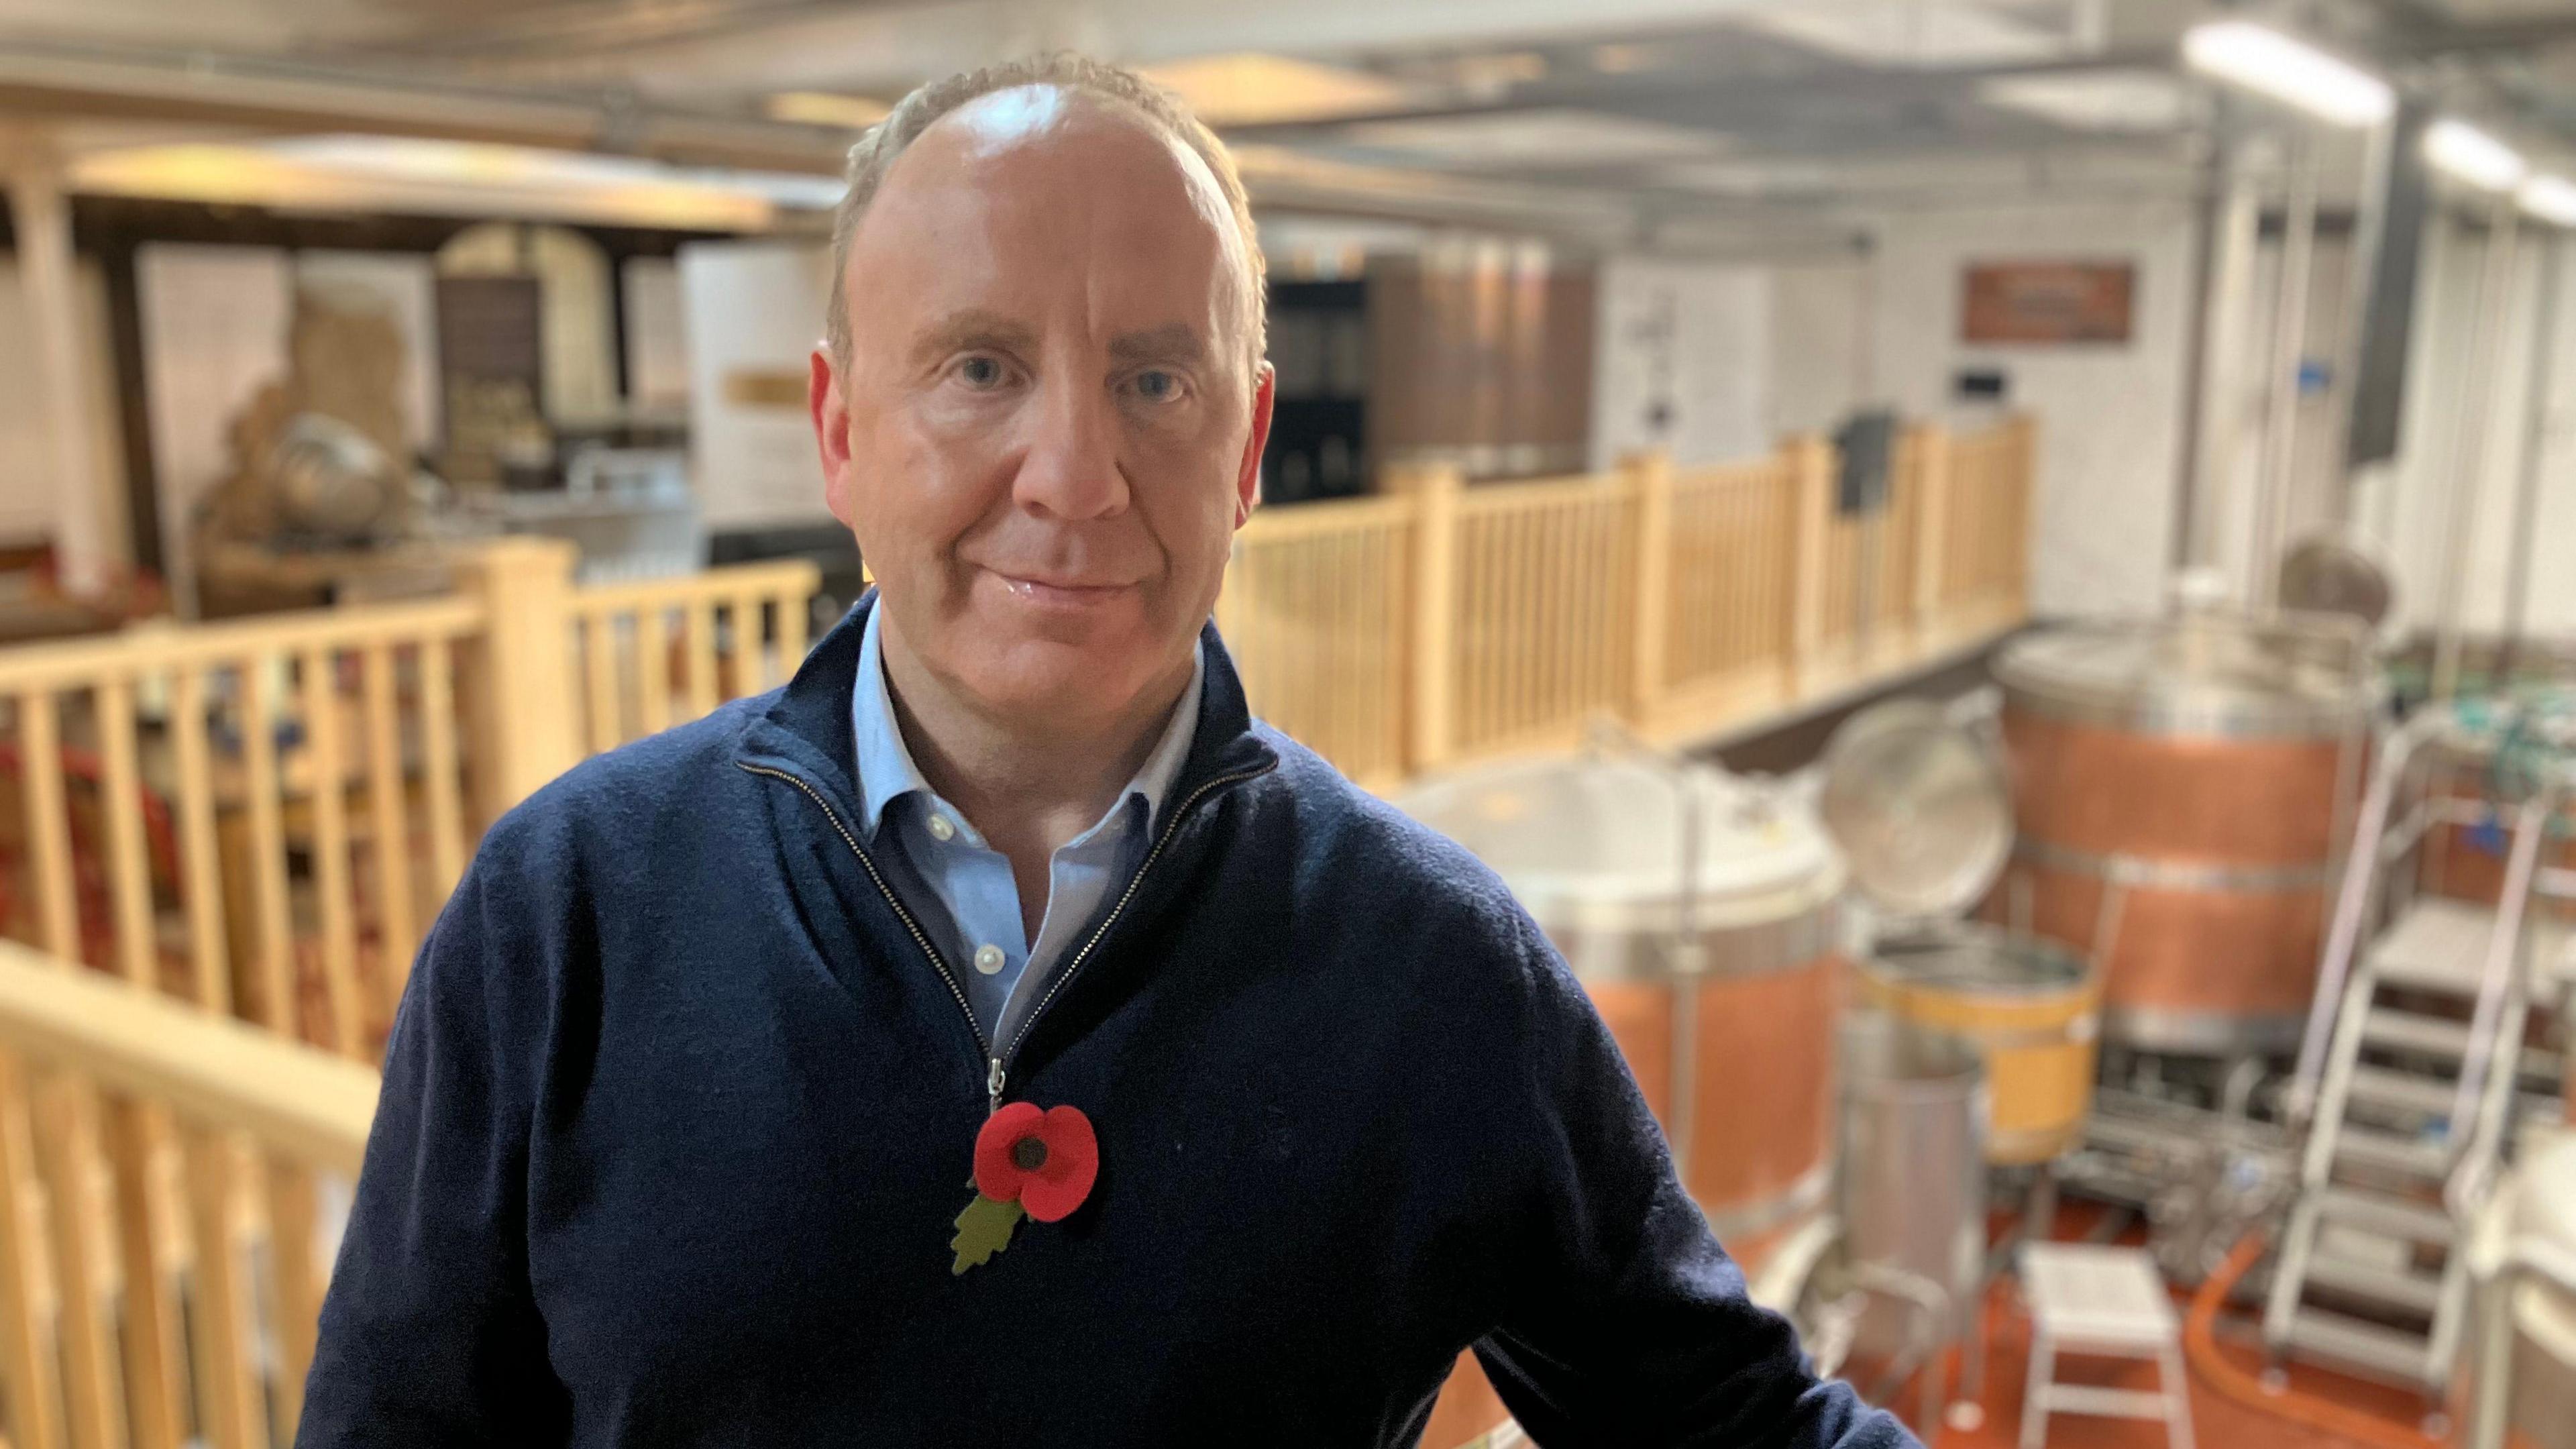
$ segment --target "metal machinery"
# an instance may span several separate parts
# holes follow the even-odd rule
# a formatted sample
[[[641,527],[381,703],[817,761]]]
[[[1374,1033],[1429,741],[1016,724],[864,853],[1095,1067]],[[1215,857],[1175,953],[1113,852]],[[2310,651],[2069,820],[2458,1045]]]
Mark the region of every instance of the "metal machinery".
[[[2481,1217],[2471,1250],[2476,1326],[2465,1396],[2468,1409],[2463,1449],[2505,1449],[2509,1438],[2532,1449],[2576,1449],[2576,1132],[2560,1130],[2531,1149]]]
[[[2359,818],[2287,1107],[2291,1130],[2305,1130],[2295,1201],[2271,1284],[2263,1328],[2267,1346],[2418,1388],[2436,1403],[2451,1381],[2468,1314],[2471,1275],[2464,1247],[2525,1109],[2524,1073],[2538,1068],[2532,1115],[2557,1116],[2553,1071],[2529,1042],[2536,1015],[2558,1009],[2568,985],[2569,925],[2552,904],[2576,901],[2576,871],[2542,862],[2552,834],[2576,793],[2576,697],[2429,705],[2385,742]],[[2425,890],[2427,852],[2460,847],[2455,827],[2492,837],[2503,859],[2493,896]],[[2477,798],[2450,787],[2460,760],[2487,760],[2490,793]]]
[[[1398,803],[1412,815],[1464,845],[1495,869],[1564,956],[1610,1027],[1672,1146],[1678,1171],[1729,1250],[1750,1271],[1823,1209],[1831,1183],[1838,976],[1833,955],[1844,876],[1840,860],[1809,818],[1776,795],[1717,773],[1625,748],[1584,757],[1511,764],[1459,774],[1412,791]],[[1424,1443],[1443,1449],[1500,1423],[1501,1409],[1477,1375],[1462,1370],[1445,1392]]]
[[[1856,1016],[1846,1029],[1846,1139],[1841,1206],[1854,1254],[1894,1263],[1939,1285],[1949,1304],[1951,1329],[1970,1344],[1962,1384],[1971,1394],[1983,1378],[1977,1312],[1989,1268],[1985,1218],[1988,1167],[2027,1173],[2034,1190],[2026,1225],[2043,1225],[2054,1197],[2050,1163],[2079,1139],[2093,1093],[2101,974],[2079,953],[2023,929],[1961,919],[1990,890],[2012,851],[2015,822],[2003,769],[1988,740],[1942,705],[1901,699],[1860,712],[1838,729],[1822,757],[1819,808],[1869,909],[1868,942],[1854,952],[1859,993],[1889,1016],[1877,1024]],[[2103,895],[2095,936],[2112,939],[2125,894],[2116,885]],[[1951,1412],[1952,1423],[1971,1428],[1982,1413],[1963,1399]],[[1964,1134],[1954,1124],[1962,1101],[1974,1122]],[[1966,1073],[1940,1064],[1964,1060]]]
[[[2349,620],[2291,616],[2258,621],[2213,610],[2187,610],[2154,624],[2087,625],[2039,632],[2008,645],[1996,664],[2019,823],[2016,876],[2027,882],[2039,935],[2090,944],[2114,873],[2128,891],[2118,941],[2106,951],[2104,1038],[2127,1049],[2228,1058],[2287,1051],[2296,1044],[2315,978],[2325,892],[2349,798],[2360,776],[2380,691],[2366,636]]]

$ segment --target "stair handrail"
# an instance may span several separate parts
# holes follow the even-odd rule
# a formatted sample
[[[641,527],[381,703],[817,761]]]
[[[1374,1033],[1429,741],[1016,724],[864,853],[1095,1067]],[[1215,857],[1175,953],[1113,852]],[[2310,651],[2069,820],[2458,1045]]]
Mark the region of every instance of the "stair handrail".
[[[2427,708],[2389,732],[2376,765],[2346,862],[2295,1069],[2284,1099],[2286,1120],[2294,1137],[2306,1131],[2317,1104],[2317,1088],[2380,869],[2384,867],[2380,851],[2397,791],[2411,765],[2414,753],[2439,732],[2447,712]]]
[[[2518,995],[2525,989],[2524,928],[2540,848],[2555,802],[2556,790],[2545,785],[2516,808],[2511,851],[2483,966],[2460,1074],[2445,1136],[2464,1170],[2472,1166],[2474,1139],[2487,1137],[2486,1124],[2478,1120],[2478,1102],[2496,1054],[2497,1020],[2509,995]]]

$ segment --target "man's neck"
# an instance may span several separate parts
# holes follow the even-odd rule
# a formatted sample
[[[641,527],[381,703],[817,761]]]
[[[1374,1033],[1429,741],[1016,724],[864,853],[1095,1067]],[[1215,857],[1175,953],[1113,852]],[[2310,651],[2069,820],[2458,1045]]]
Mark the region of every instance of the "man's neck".
[[[914,762],[934,791],[961,811],[992,847],[1011,861],[1031,938],[1043,914],[1052,853],[1103,817],[1152,754],[1191,678],[1194,661],[1186,656],[1168,679],[1158,680],[1124,710],[1087,728],[1069,729],[1051,720],[1043,729],[1014,724],[973,707],[923,665],[888,617],[881,631],[882,653],[895,718]]]

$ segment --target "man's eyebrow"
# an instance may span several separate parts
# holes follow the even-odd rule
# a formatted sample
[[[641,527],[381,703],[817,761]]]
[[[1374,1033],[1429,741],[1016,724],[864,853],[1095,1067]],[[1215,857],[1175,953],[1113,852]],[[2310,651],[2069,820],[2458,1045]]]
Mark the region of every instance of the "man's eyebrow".
[[[1161,361],[1202,362],[1210,353],[1199,331],[1185,323],[1176,322],[1140,331],[1123,334],[1112,340],[1108,349],[1113,359],[1123,363]]]
[[[978,347],[1024,352],[1032,347],[1036,336],[1030,327],[988,310],[970,308],[948,314],[918,334],[910,354],[916,365],[927,365],[960,351]]]

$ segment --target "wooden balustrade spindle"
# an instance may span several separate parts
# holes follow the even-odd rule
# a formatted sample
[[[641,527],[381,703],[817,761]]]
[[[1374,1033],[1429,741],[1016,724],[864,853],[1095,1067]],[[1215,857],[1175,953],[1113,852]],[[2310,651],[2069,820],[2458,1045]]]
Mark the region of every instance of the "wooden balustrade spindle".
[[[214,802],[215,791],[209,754],[206,679],[203,667],[182,664],[176,673],[170,728],[178,779],[178,808],[193,999],[198,1006],[224,1015],[234,1009]]]
[[[312,779],[309,797],[313,819],[313,870],[320,917],[320,961],[326,997],[326,1014],[334,1048],[356,1060],[371,1061],[376,1057],[366,1039],[356,967],[356,932],[346,794],[349,783],[335,652],[317,647],[306,650],[301,658],[302,695]]]
[[[418,939],[415,863],[413,859],[404,778],[406,770],[396,698],[394,658],[390,645],[381,640],[367,646],[363,659],[363,684],[374,873],[378,882],[379,1012],[389,1021],[400,995]]]

